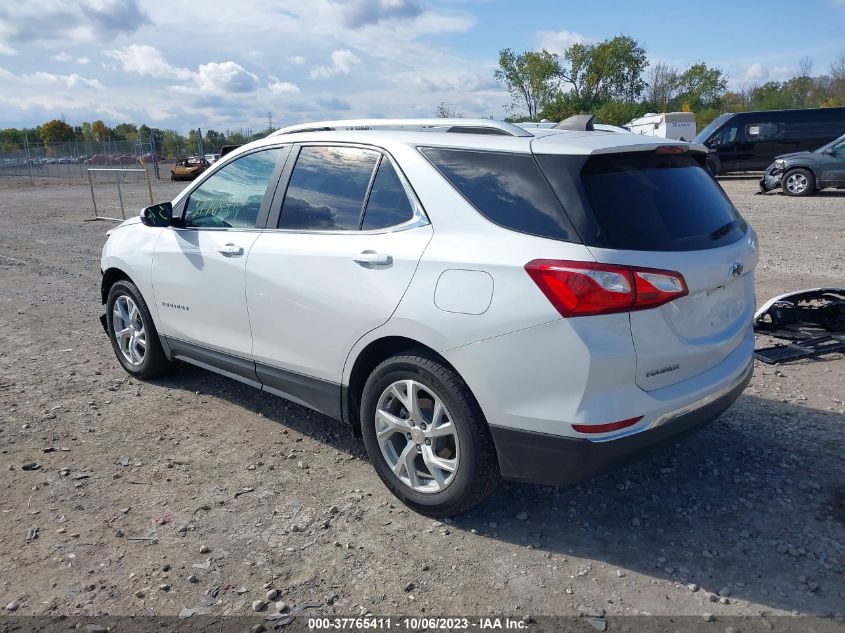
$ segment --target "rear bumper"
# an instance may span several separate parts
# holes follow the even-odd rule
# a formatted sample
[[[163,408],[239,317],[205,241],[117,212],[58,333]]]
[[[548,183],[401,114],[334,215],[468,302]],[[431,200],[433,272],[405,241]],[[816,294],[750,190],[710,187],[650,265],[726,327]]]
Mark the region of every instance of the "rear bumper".
[[[753,362],[727,392],[695,408],[688,408],[674,415],[664,416],[665,423],[618,439],[600,442],[496,426],[490,426],[498,454],[501,473],[506,480],[552,485],[568,485],[589,479],[599,474],[625,465],[651,452],[681,439],[719,417],[738,397],[750,381],[753,371]]]

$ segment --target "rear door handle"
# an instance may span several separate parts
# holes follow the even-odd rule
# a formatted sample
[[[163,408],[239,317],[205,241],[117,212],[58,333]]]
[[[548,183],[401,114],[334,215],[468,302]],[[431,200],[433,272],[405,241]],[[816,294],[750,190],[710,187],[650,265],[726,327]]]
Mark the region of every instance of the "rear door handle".
[[[370,268],[375,267],[382,267],[392,265],[392,256],[375,252],[377,251],[367,250],[354,256],[353,255],[353,260],[360,265]]]
[[[239,256],[243,254],[244,250],[243,248],[232,243],[226,243],[223,247],[219,249],[219,252],[225,256]]]

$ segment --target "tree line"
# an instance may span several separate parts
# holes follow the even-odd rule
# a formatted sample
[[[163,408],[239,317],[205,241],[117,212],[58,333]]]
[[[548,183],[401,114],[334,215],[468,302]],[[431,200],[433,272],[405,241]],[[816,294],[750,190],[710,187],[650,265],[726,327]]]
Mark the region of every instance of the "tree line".
[[[110,128],[101,119],[73,126],[61,119],[54,119],[32,128],[9,128],[0,130],[0,151],[16,150],[28,145],[42,144],[49,149],[61,143],[79,143],[84,148],[86,143],[105,144],[130,144],[139,143],[147,152],[155,144],[154,152],[173,157],[196,153],[198,146],[198,130],[192,130],[186,135],[175,130],[150,127],[145,124],[138,126],[132,123],[121,123]],[[202,144],[207,152],[218,152],[221,146],[229,144],[243,144],[267,135],[268,129],[255,133],[251,130],[227,130],[223,132],[210,129],[202,133]]]
[[[495,76],[507,89],[513,100],[509,107],[509,120],[517,121],[547,119],[557,121],[576,114],[594,114],[598,122],[621,125],[648,112],[683,111],[694,112],[699,130],[723,112],[800,108],[845,106],[845,50],[831,65],[827,72],[814,75],[812,59],[806,58],[800,60],[796,74],[787,80],[752,84],[728,91],[728,77],[722,69],[699,61],[683,69],[661,62],[650,64],[644,47],[631,36],[620,35],[595,43],[573,43],[561,55],[547,50],[516,52],[509,48],[501,49]]]

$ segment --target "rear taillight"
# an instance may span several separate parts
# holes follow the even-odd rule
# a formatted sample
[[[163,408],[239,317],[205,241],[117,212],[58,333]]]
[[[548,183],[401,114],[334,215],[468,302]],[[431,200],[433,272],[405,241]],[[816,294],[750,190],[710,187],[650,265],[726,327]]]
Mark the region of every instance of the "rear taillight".
[[[641,420],[643,416],[639,416],[615,422],[598,424],[572,424],[573,429],[580,433],[590,433],[594,434],[599,433],[604,433],[627,428],[634,425]]]
[[[657,307],[689,293],[682,274],[674,271],[599,263],[541,259],[532,261],[525,265],[525,270],[553,305],[563,317],[571,317],[623,312]]]

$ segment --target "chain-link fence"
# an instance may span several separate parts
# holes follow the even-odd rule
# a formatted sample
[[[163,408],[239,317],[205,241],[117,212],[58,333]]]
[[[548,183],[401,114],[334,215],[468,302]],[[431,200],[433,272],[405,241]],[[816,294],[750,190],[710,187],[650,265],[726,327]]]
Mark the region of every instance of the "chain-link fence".
[[[87,170],[96,167],[136,168],[148,170],[152,178],[158,179],[163,173],[166,177],[170,170],[162,169],[162,163],[168,161],[172,163],[178,156],[171,159],[161,153],[153,138],[132,140],[108,140],[102,141],[86,140],[47,144],[27,142],[10,149],[0,150],[0,176],[16,176],[33,178],[46,177],[87,179]]]

